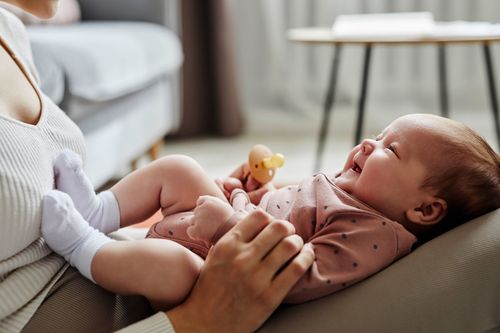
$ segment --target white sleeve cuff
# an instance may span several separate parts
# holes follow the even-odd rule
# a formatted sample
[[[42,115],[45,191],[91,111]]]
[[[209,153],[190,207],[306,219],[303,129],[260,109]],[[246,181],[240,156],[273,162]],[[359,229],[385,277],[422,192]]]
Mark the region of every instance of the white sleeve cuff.
[[[146,333],[176,333],[171,323],[166,314],[162,312],[159,312],[154,315],[143,320],[126,327],[116,332],[119,333],[139,333],[137,332]]]

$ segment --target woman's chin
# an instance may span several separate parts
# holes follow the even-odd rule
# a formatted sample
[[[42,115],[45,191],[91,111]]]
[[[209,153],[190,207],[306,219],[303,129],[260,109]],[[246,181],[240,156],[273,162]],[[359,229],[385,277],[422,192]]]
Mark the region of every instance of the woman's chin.
[[[56,14],[59,7],[59,0],[31,0],[29,1],[26,0],[22,1],[17,1],[14,5],[18,6],[25,11],[37,17],[37,18],[45,20],[50,19]]]
[[[57,0],[50,1],[50,3],[47,3],[47,5],[37,13],[35,13],[36,16],[41,19],[50,19],[54,17],[59,7],[59,1]]]

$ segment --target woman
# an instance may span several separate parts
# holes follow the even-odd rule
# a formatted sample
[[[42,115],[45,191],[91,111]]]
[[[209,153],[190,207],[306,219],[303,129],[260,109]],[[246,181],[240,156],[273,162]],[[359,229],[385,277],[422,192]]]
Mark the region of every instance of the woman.
[[[85,152],[83,136],[77,126],[39,90],[36,71],[33,64],[27,37],[21,22],[4,10],[0,9],[0,297],[0,332],[111,331],[138,322],[124,329],[143,332],[170,331],[251,331],[257,329],[279,304],[289,290],[313,262],[312,251],[290,245],[289,237],[294,231],[292,226],[277,233],[271,233],[268,227],[273,218],[259,212],[251,215],[224,237],[212,250],[208,257],[195,287],[184,303],[166,312],[153,314],[148,303],[141,297],[123,297],[109,293],[86,280],[49,249],[40,235],[41,201],[43,194],[54,187],[52,160],[64,149],[70,149],[84,156]],[[57,9],[58,0],[3,0],[41,18],[51,18]],[[286,269],[279,269],[293,257]]]

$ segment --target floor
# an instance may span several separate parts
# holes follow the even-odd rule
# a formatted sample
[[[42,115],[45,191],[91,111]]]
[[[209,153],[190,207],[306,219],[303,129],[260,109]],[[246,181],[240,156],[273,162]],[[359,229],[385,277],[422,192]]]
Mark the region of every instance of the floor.
[[[279,182],[293,182],[313,173],[313,167],[320,121],[321,110],[314,110],[310,112],[292,113],[277,109],[261,109],[253,109],[247,116],[247,130],[240,136],[229,138],[209,138],[185,139],[166,142],[161,154],[186,154],[196,159],[207,171],[211,177],[221,177],[227,175],[237,166],[246,160],[249,149],[255,144],[260,143],[267,145],[276,153],[282,153],[285,157],[285,166],[278,171],[275,180]],[[355,123],[354,110],[352,106],[336,107],[332,116],[324,154],[322,169],[338,170],[342,167],[346,157],[352,146],[354,123]],[[426,112],[416,107],[411,105],[392,107],[371,107],[366,114],[364,130],[364,137],[369,136],[373,137],[392,120],[404,114]],[[451,118],[464,122],[484,136],[498,150],[494,137],[492,117],[490,110],[478,110],[473,113],[466,110],[454,110]]]

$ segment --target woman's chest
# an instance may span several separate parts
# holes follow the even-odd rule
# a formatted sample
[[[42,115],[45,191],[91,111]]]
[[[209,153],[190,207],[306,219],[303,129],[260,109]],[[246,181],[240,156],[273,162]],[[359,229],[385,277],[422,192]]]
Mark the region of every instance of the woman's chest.
[[[4,47],[0,44],[0,108],[0,114],[29,124],[36,124],[40,116],[41,106],[39,97],[22,67]]]
[[[2,253],[0,253],[0,259],[19,252],[40,237],[41,205],[43,195],[49,190],[54,188],[53,159],[64,149],[71,149],[81,155],[85,154],[83,136],[76,126],[59,111],[48,108],[44,112],[44,116],[39,126],[26,125],[15,121],[0,118],[0,240]]]
[[[41,201],[44,193],[54,187],[54,177],[51,159],[52,155],[47,153],[47,147],[38,143],[35,136],[19,136],[12,133],[7,137],[1,122],[5,121],[0,118],[0,231],[1,247],[0,259],[5,259],[21,251],[40,237],[41,207]]]

